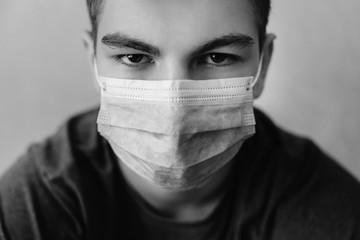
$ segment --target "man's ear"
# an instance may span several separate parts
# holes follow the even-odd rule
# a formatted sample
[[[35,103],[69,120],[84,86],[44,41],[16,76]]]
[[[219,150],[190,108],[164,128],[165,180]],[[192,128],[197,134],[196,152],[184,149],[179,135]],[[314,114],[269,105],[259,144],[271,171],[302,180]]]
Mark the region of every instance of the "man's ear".
[[[274,34],[267,34],[262,50],[262,63],[258,79],[254,87],[254,99],[258,98],[261,94],[263,90],[267,73],[270,63],[272,56],[274,45],[274,41],[276,37]]]
[[[94,65],[95,61],[95,51],[94,40],[92,36],[92,33],[88,31],[85,31],[82,36],[82,39],[86,53],[89,66],[90,69],[93,77],[93,81],[94,85],[97,90],[99,89],[99,85],[97,79],[98,76],[96,76],[95,67]]]
[[[82,39],[87,56],[88,61],[90,66],[92,70],[93,68],[94,60],[95,56],[94,45],[94,41],[92,35],[90,31],[85,31],[82,35]]]

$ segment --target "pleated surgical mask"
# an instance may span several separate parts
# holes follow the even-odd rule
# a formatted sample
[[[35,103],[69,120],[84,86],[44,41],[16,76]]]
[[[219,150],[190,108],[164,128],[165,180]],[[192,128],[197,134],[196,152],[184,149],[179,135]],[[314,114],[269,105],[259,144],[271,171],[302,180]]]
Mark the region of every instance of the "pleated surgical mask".
[[[246,139],[255,133],[255,121],[253,109],[253,87],[257,78],[252,77],[200,80],[135,80],[111,78],[99,76],[98,80],[101,87],[101,104],[98,119],[98,131],[109,143],[116,156],[132,170],[149,182],[167,189],[182,190],[194,188],[200,185],[210,176],[219,170],[234,157]]]

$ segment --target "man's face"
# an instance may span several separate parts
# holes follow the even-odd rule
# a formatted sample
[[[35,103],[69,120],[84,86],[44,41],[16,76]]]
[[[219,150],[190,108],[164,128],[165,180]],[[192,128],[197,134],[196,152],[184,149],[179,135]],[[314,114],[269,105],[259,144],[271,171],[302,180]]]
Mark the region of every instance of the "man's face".
[[[251,4],[246,0],[106,0],[104,8],[99,22],[96,48],[98,69],[101,76],[129,79],[160,80],[165,79],[208,79],[251,76],[256,74],[259,61],[259,51],[258,32],[255,18]]]

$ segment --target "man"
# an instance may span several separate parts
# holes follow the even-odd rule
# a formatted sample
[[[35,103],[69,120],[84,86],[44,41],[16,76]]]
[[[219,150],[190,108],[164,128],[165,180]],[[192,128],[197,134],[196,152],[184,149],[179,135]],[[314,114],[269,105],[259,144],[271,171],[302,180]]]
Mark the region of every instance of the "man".
[[[261,95],[273,48],[274,35],[265,33],[271,2],[256,0],[87,0],[94,31],[84,40],[101,90],[101,108],[72,118],[52,137],[41,144],[33,146],[0,180],[0,239],[230,239],[360,239],[360,186],[353,178],[308,140],[294,136],[277,128],[264,114],[252,107],[253,100]]]

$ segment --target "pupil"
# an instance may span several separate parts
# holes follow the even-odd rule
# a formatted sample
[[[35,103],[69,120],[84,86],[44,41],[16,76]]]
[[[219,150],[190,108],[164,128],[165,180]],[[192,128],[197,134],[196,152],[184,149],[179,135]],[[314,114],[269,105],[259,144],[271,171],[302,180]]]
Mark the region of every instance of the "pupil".
[[[139,54],[130,54],[132,55],[127,55],[128,60],[133,63],[138,63],[143,59],[143,55]]]
[[[211,60],[215,63],[221,63],[225,61],[226,57],[226,55],[224,54],[211,54],[210,56]]]

